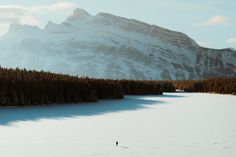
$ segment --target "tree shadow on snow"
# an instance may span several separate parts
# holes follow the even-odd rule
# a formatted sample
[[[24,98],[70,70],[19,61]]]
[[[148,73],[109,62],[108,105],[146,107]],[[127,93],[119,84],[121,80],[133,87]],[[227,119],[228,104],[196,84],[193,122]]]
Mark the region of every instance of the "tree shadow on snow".
[[[180,94],[177,95],[173,93],[165,93],[159,97],[172,98],[182,98],[187,96],[179,95]],[[179,93],[179,92],[178,91],[178,93]],[[184,92],[183,91],[183,93],[184,93]]]
[[[157,100],[149,100],[145,99],[145,96],[128,96],[121,100],[101,100],[96,103],[86,103],[70,104],[52,105],[44,106],[22,107],[4,108],[0,108],[0,126],[3,125],[10,125],[10,123],[13,123],[19,121],[23,121],[43,119],[58,119],[68,117],[90,116],[103,114],[113,112],[117,112],[133,110],[141,109],[150,107],[150,105],[157,105],[164,104],[164,102]]]

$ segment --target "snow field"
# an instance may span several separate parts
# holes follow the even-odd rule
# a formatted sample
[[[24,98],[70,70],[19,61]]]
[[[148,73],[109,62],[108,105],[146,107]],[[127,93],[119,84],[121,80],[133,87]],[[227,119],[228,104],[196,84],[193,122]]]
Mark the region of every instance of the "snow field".
[[[17,157],[21,156],[28,157],[62,157],[66,156],[75,157],[85,157],[89,156],[104,157],[132,156],[165,157],[220,157],[224,156],[231,157],[236,157],[236,97],[228,95],[205,94],[197,93],[166,93],[162,96],[126,96],[124,100],[100,101],[97,103],[74,105],[56,105],[44,107],[12,108],[0,108],[0,156],[5,157]],[[115,140],[119,140],[119,146],[115,146]]]

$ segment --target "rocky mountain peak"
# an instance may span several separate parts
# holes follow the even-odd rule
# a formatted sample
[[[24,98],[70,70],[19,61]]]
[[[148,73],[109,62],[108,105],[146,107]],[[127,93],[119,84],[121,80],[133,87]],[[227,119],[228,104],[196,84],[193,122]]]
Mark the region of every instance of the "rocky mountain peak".
[[[73,12],[73,14],[72,15],[68,17],[67,21],[71,21],[80,19],[84,19],[90,17],[92,16],[86,11],[86,10],[78,8],[76,8]]]
[[[100,13],[95,16],[91,16],[88,12],[82,9],[75,9],[73,13],[64,23],[60,24],[49,22],[46,27],[42,30],[34,26],[15,24],[11,25],[10,30],[3,38],[0,38],[0,62],[2,66],[27,68],[31,69],[44,70],[82,76],[87,76],[97,78],[159,80],[164,79],[168,80],[175,79],[199,79],[226,76],[230,77],[236,75],[236,52],[232,49],[225,49],[219,50],[200,47],[195,41],[183,33],[170,30],[136,20],[113,15],[108,13]]]

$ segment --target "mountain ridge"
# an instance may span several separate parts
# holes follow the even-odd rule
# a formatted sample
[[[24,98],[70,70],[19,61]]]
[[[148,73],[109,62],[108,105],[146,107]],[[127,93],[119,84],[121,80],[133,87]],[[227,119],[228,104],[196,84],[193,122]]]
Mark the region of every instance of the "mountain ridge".
[[[236,52],[230,48],[224,49],[212,49],[201,47],[191,38],[187,35],[181,32],[173,31],[155,25],[151,25],[138,20],[125,18],[107,13],[99,13],[93,16],[83,9],[75,9],[72,15],[67,18],[62,24],[58,24],[50,22],[42,29],[35,27],[24,25],[18,26],[15,24],[11,26],[7,34],[0,38],[1,55],[0,60],[3,66],[14,67],[16,66],[25,68],[40,70],[46,70],[63,73],[100,78],[125,79],[162,79],[166,80],[171,79],[200,79],[225,76],[236,76]]]

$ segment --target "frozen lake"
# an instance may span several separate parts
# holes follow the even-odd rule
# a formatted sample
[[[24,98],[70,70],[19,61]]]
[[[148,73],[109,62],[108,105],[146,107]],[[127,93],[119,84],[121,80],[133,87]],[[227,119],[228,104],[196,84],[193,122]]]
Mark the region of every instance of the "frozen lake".
[[[97,103],[91,103],[76,105],[58,105],[39,107],[15,108],[0,108],[0,157],[89,157],[93,156],[100,157],[183,157],[236,157],[236,96],[194,93],[180,93],[166,93],[162,96],[126,96],[124,100],[100,101]],[[119,146],[114,146],[117,139],[119,142]]]

